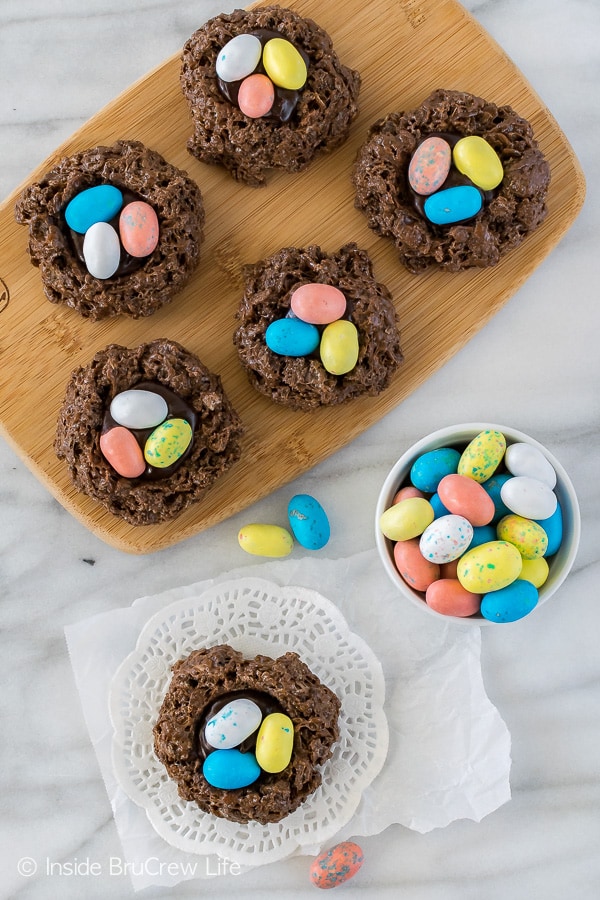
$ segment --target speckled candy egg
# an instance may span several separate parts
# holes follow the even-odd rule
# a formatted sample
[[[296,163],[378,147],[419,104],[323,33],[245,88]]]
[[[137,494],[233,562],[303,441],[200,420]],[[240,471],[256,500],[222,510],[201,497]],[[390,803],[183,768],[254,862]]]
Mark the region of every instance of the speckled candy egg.
[[[488,429],[481,432],[472,439],[461,455],[457,470],[458,474],[469,477],[480,483],[487,481],[495,472],[503,458],[506,448],[506,441],[503,434],[495,430]]]
[[[457,577],[464,588],[474,593],[484,594],[492,591],[496,591],[510,584],[519,577],[522,567],[522,558],[516,547],[508,542],[498,540],[481,545],[467,552],[460,558],[457,569]]]
[[[470,522],[462,516],[456,515],[446,515],[434,520],[425,530],[420,539],[420,551],[425,558],[435,563],[442,564],[456,559],[461,556],[470,545],[473,535],[473,528]]]
[[[541,525],[530,519],[514,514],[510,514],[499,521],[497,528],[497,535],[499,539],[507,541],[516,546],[523,558],[529,560],[544,556],[547,552],[548,540],[546,533]]]
[[[143,258],[151,254],[157,246],[159,238],[159,227],[157,215],[153,207],[143,201],[133,201],[125,206],[121,212],[119,219],[119,230],[121,241],[125,250],[134,258]]]
[[[262,45],[260,40],[257,36],[250,34],[240,34],[231,39],[219,52],[216,62],[216,75],[226,82],[233,82],[241,80],[252,73],[258,64],[262,54]]]
[[[318,855],[313,861],[310,867],[310,879],[313,885],[322,889],[328,889],[337,887],[356,875],[363,863],[364,859],[362,849],[355,842],[345,841]]]
[[[452,160],[452,151],[447,141],[439,137],[428,137],[418,146],[411,158],[408,171],[408,177],[410,185],[415,192],[421,195],[428,195],[440,189],[448,175]]]
[[[493,622],[506,623],[517,621],[530,613],[538,603],[538,590],[530,581],[519,579],[501,589],[488,593],[482,598],[480,611],[483,617]]]
[[[204,734],[208,744],[215,749],[231,749],[238,746],[259,728],[262,718],[260,707],[249,698],[239,697],[229,702],[207,721]]]
[[[168,468],[181,458],[188,449],[193,439],[192,427],[186,419],[174,418],[164,422],[155,429],[147,439],[144,449],[144,457],[149,464],[157,468]]]
[[[288,517],[291,529],[297,541],[304,547],[311,550],[318,550],[323,548],[330,539],[330,526],[328,518],[321,504],[313,497],[307,494],[298,494],[291,498],[288,504]]]
[[[436,493],[440,479],[449,474],[456,473],[460,457],[460,453],[455,448],[439,448],[427,452],[419,456],[412,465],[410,473],[410,481],[414,486],[427,493]]]

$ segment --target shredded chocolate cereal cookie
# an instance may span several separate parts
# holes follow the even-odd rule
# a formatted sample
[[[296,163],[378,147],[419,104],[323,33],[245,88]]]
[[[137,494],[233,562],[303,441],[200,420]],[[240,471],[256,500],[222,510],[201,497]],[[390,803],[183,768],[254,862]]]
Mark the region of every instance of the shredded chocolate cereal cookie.
[[[353,174],[357,208],[364,212],[373,231],[394,241],[402,263],[414,274],[436,265],[450,271],[495,265],[505,253],[518,246],[544,219],[547,213],[546,198],[550,180],[549,166],[534,137],[531,125],[508,106],[499,106],[468,93],[437,89],[416,110],[389,114],[374,124],[358,154]],[[411,160],[424,141],[439,136],[448,146],[453,162],[440,191],[455,187],[454,196],[445,193],[443,203],[436,190],[426,197],[413,188],[409,175]],[[473,171],[461,161],[460,172],[455,163],[457,141],[475,135],[487,143],[501,163],[500,182],[489,190],[484,180],[478,183],[477,164]],[[449,210],[455,202],[472,201],[475,197],[476,207]]]
[[[318,152],[332,150],[346,139],[350,125],[356,116],[360,75],[340,63],[329,35],[314,22],[280,6],[268,6],[247,11],[241,9],[211,19],[190,37],[183,48],[181,84],[193,121],[193,133],[188,142],[188,150],[203,162],[222,165],[237,179],[254,186],[265,184],[265,171],[279,168],[293,173],[306,168]],[[238,38],[237,46],[229,44]]]
[[[240,420],[223,391],[219,377],[209,372],[199,359],[174,341],[159,339],[132,349],[113,344],[96,354],[90,364],[73,370],[58,419],[54,449],[58,457],[66,461],[73,484],[80,491],[98,501],[111,513],[134,525],[156,524],[174,518],[202,497],[204,493],[241,456],[240,441],[243,431]]]
[[[350,242],[334,254],[326,254],[316,245],[303,249],[283,248],[272,256],[244,269],[245,289],[237,314],[240,323],[234,334],[234,342],[242,365],[255,389],[279,403],[294,409],[308,410],[341,403],[364,394],[377,395],[385,388],[403,359],[394,305],[388,289],[375,280],[371,260],[366,252]],[[313,326],[320,332],[320,342],[310,354],[296,356],[274,351],[267,345],[267,330],[272,323],[286,318],[290,311],[294,293],[303,285],[331,285],[341,291],[346,301],[341,320],[352,323],[356,330],[357,350],[355,362],[351,369],[339,375],[327,370],[323,361],[322,343],[326,325]]]
[[[40,268],[44,292],[51,302],[70,306],[85,317],[96,320],[122,313],[135,318],[151,315],[184,287],[199,262],[204,220],[204,206],[199,188],[186,173],[165,161],[163,157],[140,142],[121,140],[109,147],[101,146],[63,158],[42,180],[27,187],[16,202],[15,215],[17,222],[29,226],[29,251],[32,264]],[[136,210],[138,218],[129,217],[130,234],[143,221],[145,232],[152,231],[154,239],[141,249],[124,240],[131,252],[123,244],[120,218],[127,215],[127,208]]]
[[[219,645],[208,649],[196,650],[173,666],[173,675],[154,728],[154,744],[156,755],[177,784],[180,797],[195,803],[204,811],[242,824],[253,820],[263,824],[277,822],[295,810],[322,783],[319,768],[332,756],[332,746],[339,738],[338,718],[341,706],[338,697],[318,679],[294,652],[289,652],[276,659],[260,655],[248,660],[228,645]],[[205,726],[230,700],[247,699],[257,704],[262,718],[277,712],[288,716],[293,726],[293,746],[290,761],[281,772],[260,771],[253,782],[241,788],[228,789],[212,786],[203,775],[203,763],[215,749],[206,741]],[[239,748],[243,754],[254,754],[257,736],[255,731]]]

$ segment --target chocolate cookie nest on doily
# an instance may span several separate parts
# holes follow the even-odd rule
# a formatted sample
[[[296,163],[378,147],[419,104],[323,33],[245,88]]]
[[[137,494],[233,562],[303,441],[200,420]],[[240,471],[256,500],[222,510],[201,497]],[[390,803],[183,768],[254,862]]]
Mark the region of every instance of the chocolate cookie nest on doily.
[[[40,268],[44,292],[51,303],[64,304],[78,311],[82,316],[95,320],[122,314],[135,318],[150,316],[185,286],[199,261],[205,214],[200,188],[184,171],[167,162],[160,154],[138,141],[119,140],[111,146],[99,146],[64,158],[38,182],[26,187],[15,205],[16,222],[29,226],[29,252],[32,264]],[[109,184],[132,193],[153,207],[159,221],[159,240],[157,246],[136,271],[103,279],[93,277],[75,251],[64,217],[64,211],[69,202],[82,191],[100,184]]]
[[[193,121],[193,133],[188,142],[188,150],[202,162],[222,165],[237,179],[253,186],[265,184],[265,171],[274,168],[296,173],[306,168],[318,152],[333,150],[345,140],[350,126],[358,112],[357,101],[360,88],[360,74],[340,63],[329,35],[312,20],[303,18],[291,10],[273,5],[247,11],[239,9],[229,14],[221,14],[210,20],[193,34],[183,46],[181,84]],[[258,29],[274,30],[293,43],[308,59],[308,76],[291,119],[285,123],[264,117],[253,119],[243,114],[237,106],[225,98],[218,85],[215,68],[219,52],[227,42],[236,36]]]
[[[535,139],[531,125],[509,106],[499,106],[469,93],[441,89],[434,91],[416,110],[388,114],[373,125],[357,156],[353,177],[356,193],[355,206],[366,214],[370,228],[378,234],[393,239],[403,264],[414,274],[434,265],[450,271],[495,265],[505,253],[520,245],[527,235],[539,226],[547,214],[546,200],[550,179],[549,166]],[[451,133],[460,136],[477,135],[485,139],[499,155],[505,175],[492,198],[472,221],[437,227],[416,212],[407,177],[410,159],[419,142],[429,134]]]
[[[173,675],[154,728],[154,744],[156,755],[178,787],[179,796],[195,803],[204,811],[239,823],[255,820],[262,824],[277,822],[292,812],[320,786],[322,778],[319,769],[332,755],[332,746],[339,738],[338,718],[341,705],[336,695],[318,679],[293,651],[275,659],[261,655],[248,659],[228,645],[223,644],[207,649],[196,650],[173,666]],[[197,751],[198,727],[206,708],[222,695],[245,690],[263,692],[277,702],[294,724],[294,743],[291,761],[283,772],[272,774],[263,772],[257,781],[245,788],[229,790],[212,787],[203,777],[201,759]]]
[[[385,388],[403,359],[395,309],[391,295],[387,288],[376,281],[368,253],[350,242],[336,253],[328,254],[315,245],[303,249],[285,248],[256,264],[244,266],[245,290],[236,316],[240,323],[233,334],[240,361],[254,388],[274,401],[292,409],[307,410],[341,403],[365,394],[377,395]],[[285,317],[290,309],[290,296],[295,289],[312,281],[336,286],[346,296],[347,308],[345,316],[353,322],[359,333],[359,355],[356,367],[344,375],[332,375],[324,367],[317,352],[307,357],[281,356],[270,350],[265,343],[266,329],[272,321]]]
[[[199,359],[175,341],[158,339],[131,349],[114,344],[97,353],[88,365],[75,369],[68,384],[58,419],[54,448],[58,457],[66,461],[73,484],[80,491],[101,503],[109,512],[133,525],[157,524],[174,518],[203,497],[205,491],[240,458],[243,429],[240,419],[223,390],[219,376],[212,374]],[[156,382],[170,389],[194,410],[197,418],[190,454],[173,473],[158,480],[132,479],[121,477],[107,462],[99,447],[105,414],[116,394],[130,389],[142,382]]]

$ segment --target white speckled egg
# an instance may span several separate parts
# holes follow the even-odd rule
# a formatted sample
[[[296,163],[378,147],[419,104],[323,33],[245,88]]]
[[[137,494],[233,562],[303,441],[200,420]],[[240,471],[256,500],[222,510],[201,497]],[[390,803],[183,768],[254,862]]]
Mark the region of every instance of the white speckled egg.
[[[420,551],[425,558],[435,563],[442,564],[456,559],[462,555],[470,544],[473,537],[473,527],[467,519],[459,515],[446,515],[435,520],[425,529],[420,539]]]

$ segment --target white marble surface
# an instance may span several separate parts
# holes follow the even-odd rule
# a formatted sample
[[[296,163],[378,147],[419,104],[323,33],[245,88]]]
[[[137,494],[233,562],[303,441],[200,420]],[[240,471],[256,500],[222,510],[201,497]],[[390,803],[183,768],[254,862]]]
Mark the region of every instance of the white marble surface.
[[[133,897],[127,876],[108,872],[108,861],[121,853],[111,811],[83,722],[65,645],[63,627],[104,610],[129,605],[136,597],[193,582],[241,564],[234,535],[245,520],[273,521],[292,489],[316,493],[346,526],[330,554],[344,556],[372,547],[372,519],[376,494],[390,465],[409,442],[444,424],[476,420],[504,422],[535,435],[559,457],[579,491],[583,524],[581,547],[572,574],[554,599],[519,627],[484,629],[483,670],[488,693],[504,717],[513,737],[512,800],[478,824],[463,820],[423,836],[397,825],[362,841],[367,860],[360,878],[343,889],[356,895],[429,900],[593,899],[600,896],[599,674],[599,456],[598,254],[600,157],[599,57],[600,5],[594,0],[526,0],[468,0],[465,5],[513,58],[564,129],[587,175],[588,191],[583,211],[562,242],[496,317],[457,356],[393,412],[358,439],[288,487],[207,532],[151,557],[127,556],[97,540],[57,504],[10,449],[0,439],[0,601],[2,629],[2,710],[0,896],[15,898]],[[0,0],[0,198],[6,197],[36,166],[94,112],[173,52],[204,19],[234,3],[115,0]],[[147,897],[226,897],[243,888],[246,897],[314,897],[306,878],[306,861],[296,859],[253,872],[240,884],[234,876],[142,892]],[[75,861],[97,863],[102,875],[67,875]],[[37,874],[19,875],[18,861],[26,856],[38,862]]]

